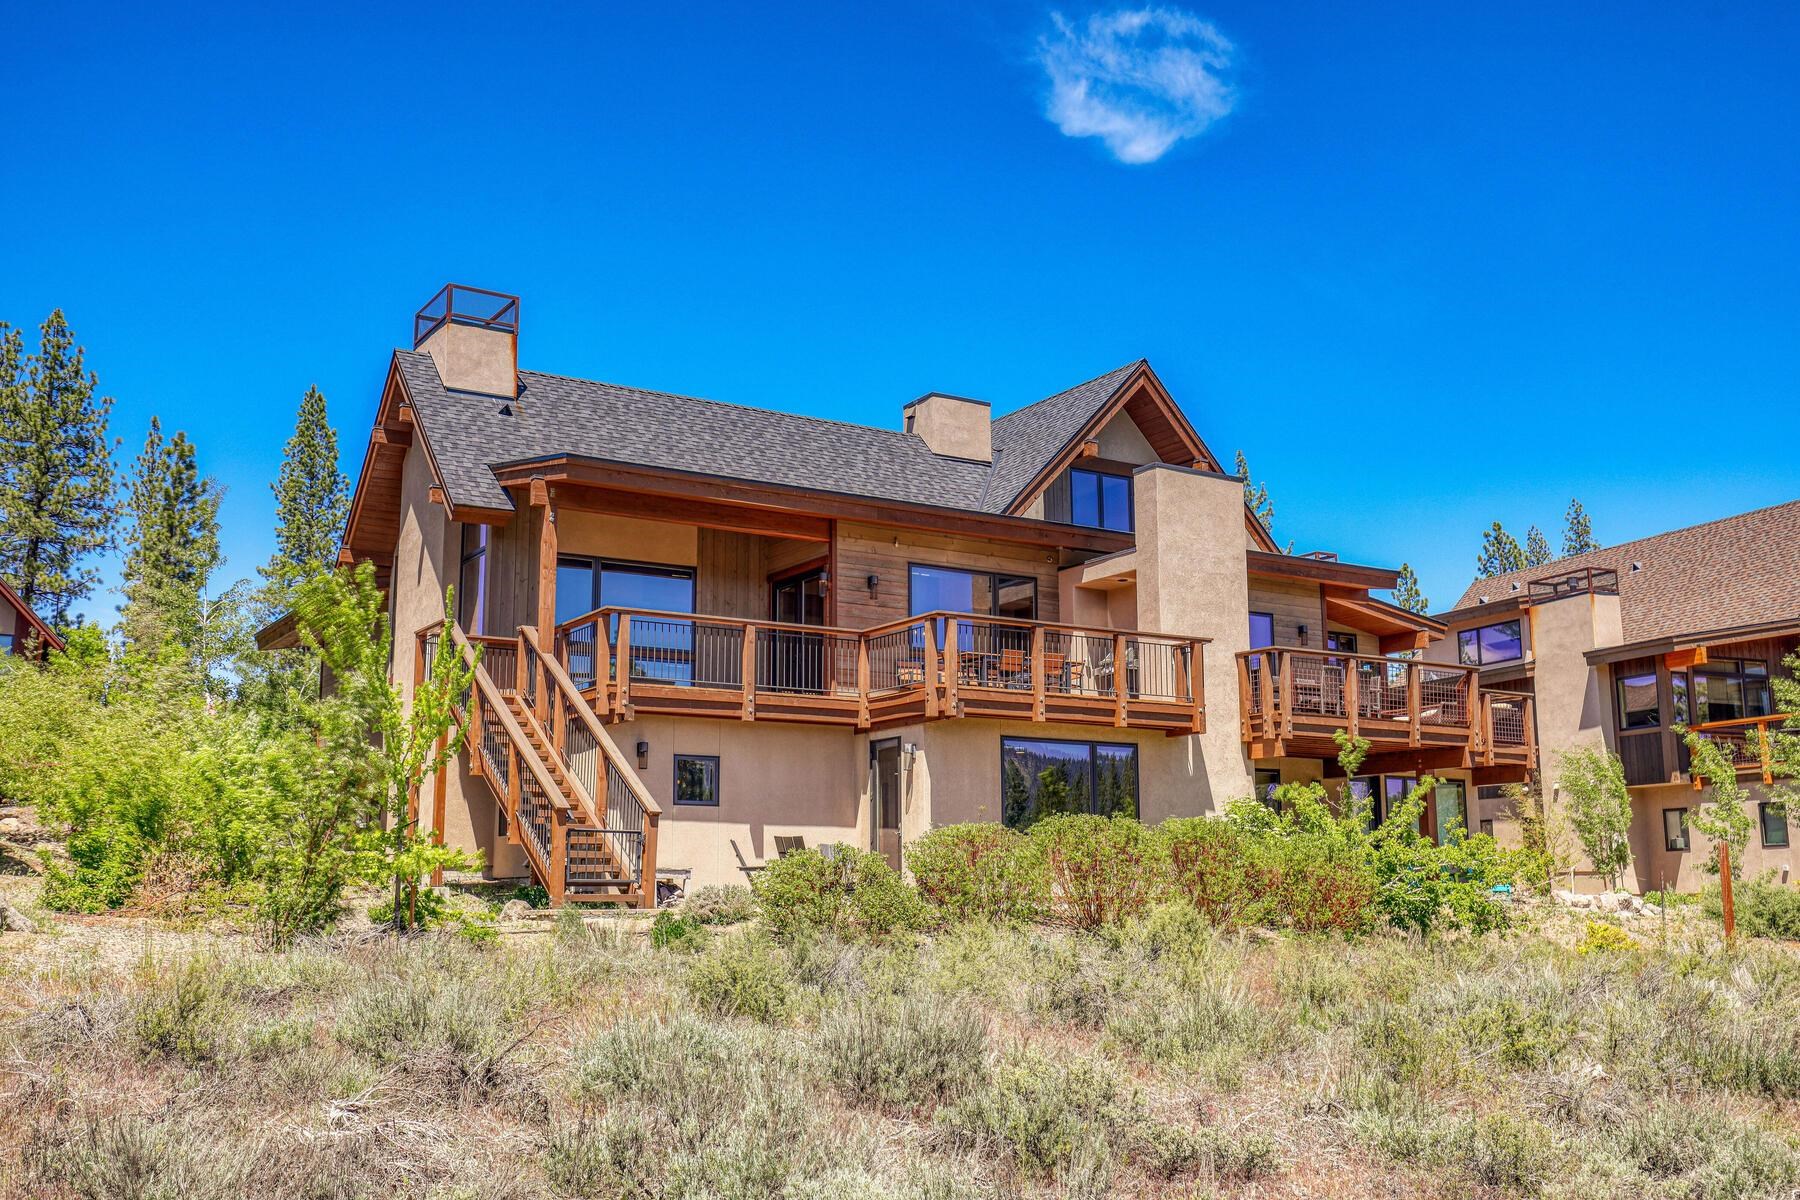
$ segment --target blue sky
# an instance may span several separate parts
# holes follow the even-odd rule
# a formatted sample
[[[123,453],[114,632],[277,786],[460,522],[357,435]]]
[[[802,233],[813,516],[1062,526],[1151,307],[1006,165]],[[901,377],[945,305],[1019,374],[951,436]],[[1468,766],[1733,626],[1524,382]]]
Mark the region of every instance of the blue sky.
[[[1279,536],[1363,562],[1413,562],[1439,606],[1466,585],[1485,524],[1540,525],[1558,542],[1563,508],[1577,494],[1609,543],[1800,496],[1800,134],[1800,6],[1758,5],[1344,5],[1227,2],[1190,7],[601,5],[255,6],[30,5],[7,15],[13,55],[0,79],[0,319],[29,326],[63,306],[110,395],[128,463],[152,412],[199,441],[204,468],[224,482],[228,576],[251,573],[272,547],[272,479],[303,388],[325,389],[354,475],[389,350],[409,336],[409,314],[447,279],[523,294],[522,362],[538,369],[892,426],[904,401],[932,388],[989,399],[1003,412],[1143,355],[1221,456],[1242,448],[1276,497]]]

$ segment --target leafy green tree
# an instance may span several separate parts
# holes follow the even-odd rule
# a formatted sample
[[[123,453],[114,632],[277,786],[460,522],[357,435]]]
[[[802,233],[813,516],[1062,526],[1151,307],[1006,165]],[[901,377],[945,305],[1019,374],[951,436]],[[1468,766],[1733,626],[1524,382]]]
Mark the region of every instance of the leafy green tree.
[[[1526,566],[1535,567],[1544,565],[1554,560],[1554,554],[1544,534],[1536,525],[1529,526],[1524,552]]]
[[[1747,792],[1738,779],[1737,766],[1713,740],[1688,729],[1683,734],[1690,756],[1690,772],[1709,786],[1709,800],[1690,813],[1689,822],[1692,829],[1714,842],[1713,854],[1705,865],[1707,870],[1717,873],[1720,867],[1717,849],[1720,844],[1729,845],[1731,852],[1731,874],[1733,878],[1741,877],[1743,857],[1754,823],[1745,806]]]
[[[1393,592],[1394,603],[1399,607],[1413,613],[1424,614],[1429,611],[1429,600],[1422,592],[1417,575],[1408,563],[1403,563]]]
[[[1590,520],[1579,500],[1572,498],[1565,514],[1565,528],[1562,556],[1566,557],[1601,549],[1600,543],[1593,537]]]
[[[325,396],[315,387],[309,387],[301,402],[294,432],[286,444],[278,479],[272,486],[277,499],[276,552],[260,573],[278,588],[285,588],[333,566],[348,507],[347,477],[338,468],[338,439],[328,419]]]
[[[82,561],[107,546],[112,531],[114,479],[107,429],[113,400],[96,396],[97,377],[85,369],[84,350],[77,346],[60,309],[42,323],[37,353],[24,356],[22,334],[0,322],[0,575],[47,621],[60,627],[69,623],[71,606],[89,595],[99,580],[98,572]]]
[[[1488,578],[1523,569],[1527,565],[1524,553],[1515,539],[1496,521],[1483,535],[1481,552],[1478,558],[1477,570],[1479,578]]]
[[[205,614],[201,598],[221,558],[218,536],[219,487],[210,479],[199,474],[193,445],[182,432],[165,441],[159,421],[153,416],[142,452],[137,459],[126,490],[127,531],[123,577],[126,599],[125,636],[148,653],[156,653],[171,639],[184,646],[193,646]]]
[[[1629,832],[1632,820],[1632,805],[1620,758],[1609,751],[1584,748],[1563,753],[1560,757],[1558,787],[1567,800],[1568,821],[1594,869],[1605,878],[1609,890],[1616,889],[1631,858]]]

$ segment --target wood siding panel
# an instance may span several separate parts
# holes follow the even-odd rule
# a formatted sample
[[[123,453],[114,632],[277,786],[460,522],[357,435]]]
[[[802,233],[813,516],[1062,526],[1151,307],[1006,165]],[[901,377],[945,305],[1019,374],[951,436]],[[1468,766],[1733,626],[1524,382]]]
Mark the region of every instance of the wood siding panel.
[[[695,586],[697,611],[701,613],[750,619],[765,619],[769,607],[764,560],[765,540],[753,535],[703,528],[698,531],[698,560]]]
[[[522,506],[520,514],[507,524],[490,528],[486,573],[487,598],[484,607],[484,628],[478,632],[495,636],[514,636],[519,625],[536,623],[538,544],[533,534],[530,510]]]
[[[834,583],[837,625],[858,629],[908,617],[909,564],[917,563],[975,570],[990,570],[1030,576],[1037,580],[1038,619],[1051,622],[1060,620],[1057,569],[1053,553],[975,539],[921,533],[845,522],[839,524],[835,546],[836,572]],[[871,573],[880,577],[875,596],[871,597],[865,581]]]
[[[1274,643],[1279,646],[1300,646],[1299,625],[1307,625],[1311,647],[1317,648],[1323,645],[1318,632],[1323,619],[1321,590],[1318,585],[1257,578],[1250,581],[1249,611],[1269,613],[1274,617]]]

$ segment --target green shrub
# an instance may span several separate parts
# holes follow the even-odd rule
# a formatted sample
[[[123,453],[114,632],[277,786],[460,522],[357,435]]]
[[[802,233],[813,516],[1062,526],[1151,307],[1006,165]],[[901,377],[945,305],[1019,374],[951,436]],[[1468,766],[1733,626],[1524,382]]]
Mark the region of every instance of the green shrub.
[[[1142,1123],[1136,1132],[1136,1154],[1150,1173],[1164,1179],[1174,1179],[1193,1174],[1249,1180],[1269,1175],[1279,1162],[1274,1141],[1264,1135],[1253,1133],[1236,1138],[1210,1125],[1194,1128],[1158,1121]]]
[[[818,849],[805,849],[775,859],[756,875],[754,893],[766,921],[778,935],[790,937],[804,932],[825,930],[844,936],[882,937],[923,928],[928,924],[928,912],[917,894],[879,855],[839,846],[830,858]]]
[[[1174,891],[1217,926],[1238,926],[1268,923],[1273,915],[1274,883],[1263,847],[1267,838],[1258,838],[1233,822],[1207,817],[1169,819],[1158,828],[1166,846]]]
[[[1019,1171],[1044,1177],[1081,1161],[1110,1158],[1112,1137],[1135,1116],[1117,1076],[1107,1068],[1084,1060],[1061,1065],[1035,1052],[1025,1051],[1012,1055],[997,1068],[989,1085],[937,1110],[934,1123],[941,1138],[960,1148],[996,1147]]]
[[[755,897],[750,889],[741,885],[706,885],[682,900],[679,906],[680,915],[703,925],[719,925],[739,923],[753,918],[757,912]]]
[[[214,964],[197,959],[184,962],[171,977],[149,984],[137,995],[131,1023],[136,1040],[148,1055],[171,1057],[190,1064],[206,1063],[218,1056],[223,1044],[227,1000]]]
[[[1079,929],[1093,930],[1140,915],[1167,893],[1167,852],[1162,840],[1151,829],[1133,818],[1122,816],[1103,817],[1089,814],[1058,814],[1034,823],[1027,837],[1042,858],[1049,883],[1049,913],[1051,918]]]
[[[754,933],[718,938],[689,965],[685,980],[687,991],[699,1008],[718,1015],[744,1016],[763,1022],[780,1021],[790,1005],[789,969],[776,948]]]
[[[828,1077],[851,1100],[892,1110],[908,1110],[952,1101],[985,1083],[989,1069],[986,1031],[981,1018],[965,1006],[936,1004],[916,999],[885,1001],[865,999],[834,1007],[822,1022],[819,1035]]]
[[[1044,911],[1048,881],[1041,860],[1024,834],[995,823],[970,823],[936,827],[911,844],[906,851],[907,863],[925,900],[954,921],[985,920],[1000,923],[1031,922]]]
[[[660,949],[696,950],[704,943],[704,924],[696,918],[669,909],[665,909],[658,912],[652,923],[650,932],[652,945]]]
[[[1639,943],[1619,926],[1602,921],[1587,920],[1583,934],[1574,947],[1580,955],[1588,955],[1631,951],[1639,948]]]
[[[1513,1193],[1535,1194],[1550,1176],[1555,1159],[1555,1140],[1549,1130],[1538,1122],[1506,1112],[1498,1112],[1475,1118],[1465,1123],[1452,1152],[1473,1178],[1481,1183]]]
[[[1784,886],[1769,879],[1761,879],[1734,888],[1734,914],[1739,932],[1748,937],[1764,937],[1788,940],[1800,940],[1800,888]]]
[[[1363,862],[1338,850],[1322,839],[1309,835],[1287,836],[1266,856],[1271,865],[1264,871],[1274,879],[1274,910],[1285,923],[1298,931],[1354,933],[1366,930],[1376,915],[1377,878]]]

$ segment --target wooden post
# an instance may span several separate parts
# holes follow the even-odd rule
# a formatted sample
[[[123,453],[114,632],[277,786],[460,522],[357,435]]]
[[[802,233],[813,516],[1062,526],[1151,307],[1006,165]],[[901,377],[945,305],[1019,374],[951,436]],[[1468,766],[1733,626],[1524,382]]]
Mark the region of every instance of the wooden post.
[[[1045,709],[1046,673],[1044,651],[1045,631],[1041,625],[1034,625],[1032,629],[1030,652],[1030,673],[1032,685],[1033,721],[1044,721]]]
[[[1418,747],[1421,743],[1421,690],[1420,665],[1416,660],[1407,663],[1407,700],[1409,719],[1409,746]]]
[[[1535,736],[1535,701],[1534,696],[1527,694],[1522,702],[1522,711],[1523,733],[1527,757],[1527,768],[1535,774],[1537,770],[1537,752]]]
[[[1277,682],[1279,694],[1280,729],[1280,739],[1285,740],[1292,735],[1294,714],[1294,684],[1295,666],[1294,657],[1289,655],[1287,669],[1281,672]]]
[[[1491,694],[1483,693],[1481,697],[1480,724],[1482,755],[1481,761],[1486,765],[1493,765],[1495,760],[1494,727]]]
[[[1258,673],[1258,686],[1263,728],[1263,740],[1267,742],[1275,741],[1275,723],[1273,678],[1276,666],[1277,653],[1271,649],[1263,654],[1264,661]]]
[[[742,628],[741,651],[741,675],[742,701],[741,720],[748,721],[754,720],[754,701],[756,682],[756,651],[757,627],[746,623]]]
[[[1189,676],[1192,704],[1190,719],[1190,733],[1202,733],[1205,728],[1205,692],[1204,641],[1196,640],[1190,643]]]
[[[1357,660],[1348,658],[1343,660],[1345,665],[1344,696],[1346,712],[1348,736],[1354,739],[1358,736],[1360,724],[1360,668]]]
[[[516,831],[519,821],[522,760],[517,748],[509,739],[508,746],[508,763],[507,800],[509,824],[509,831]]]
[[[541,644],[553,647],[556,625],[556,568],[558,553],[558,538],[554,511],[550,505],[548,487],[542,479],[532,479],[529,488],[529,502],[538,533],[538,554],[536,588],[536,626]]]
[[[1126,639],[1123,633],[1115,633],[1113,651],[1113,676],[1115,709],[1114,714],[1114,727],[1123,728],[1127,722],[1128,696],[1128,674],[1125,655]]]
[[[1729,844],[1721,841],[1718,847],[1718,852],[1722,893],[1722,913],[1725,939],[1728,946],[1735,941],[1735,925]]]
[[[567,834],[569,815],[566,811],[553,805],[551,809],[551,842],[549,860],[550,877],[548,888],[552,904],[560,904],[565,897],[567,877]]]
[[[1469,732],[1469,741],[1474,742],[1480,713],[1479,702],[1481,698],[1478,670],[1470,670],[1467,675],[1468,684],[1466,716],[1466,727]]]
[[[945,702],[946,715],[953,717],[959,715],[958,687],[962,663],[958,622],[956,617],[950,616],[945,619],[945,630],[943,651],[944,661],[944,678],[946,682]]]
[[[644,824],[638,900],[637,907],[647,909],[656,907],[656,877],[655,872],[657,853],[659,814],[647,813],[644,819]]]
[[[1244,736],[1247,741],[1251,727],[1251,687],[1249,665],[1249,656],[1239,655],[1236,660],[1239,690],[1241,724]]]
[[[630,659],[630,613],[620,613],[618,639],[615,651],[616,663],[614,670],[616,681],[616,705],[622,716],[630,718],[629,693],[631,672]]]
[[[923,667],[923,681],[926,692],[926,717],[931,718],[938,716],[938,697],[940,684],[939,661],[939,649],[937,644],[936,621],[928,616],[924,621],[925,661]]]
[[[856,688],[858,696],[858,728],[867,729],[870,723],[869,701],[870,681],[870,671],[868,638],[859,634],[857,643]]]

